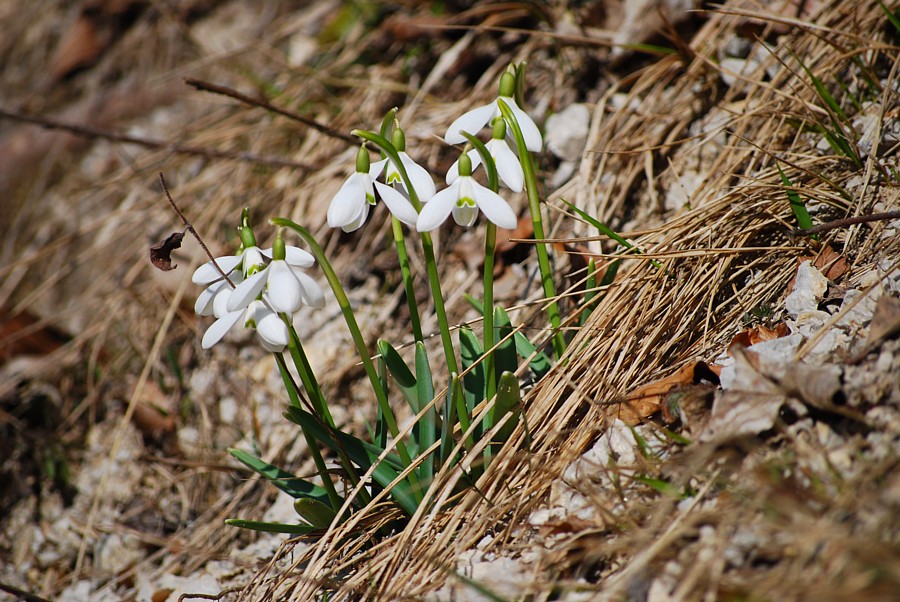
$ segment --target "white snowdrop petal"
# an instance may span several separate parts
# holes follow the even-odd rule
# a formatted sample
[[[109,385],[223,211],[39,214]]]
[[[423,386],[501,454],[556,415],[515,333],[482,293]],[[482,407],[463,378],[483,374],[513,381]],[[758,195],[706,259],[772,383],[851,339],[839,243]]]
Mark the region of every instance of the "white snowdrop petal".
[[[292,270],[284,260],[276,260],[268,267],[267,296],[272,307],[277,312],[293,313],[298,310],[302,304],[302,297],[301,284]]]
[[[215,285],[211,285],[211,286],[203,290],[198,297],[195,303],[194,308],[195,313],[202,316],[206,316],[213,315],[213,303],[216,290]]]
[[[285,260],[289,265],[302,268],[312,267],[315,263],[315,259],[312,254],[300,248],[292,246],[286,246]]]
[[[339,191],[333,198],[327,212],[327,222],[330,227],[344,227],[357,221],[361,213],[367,210],[368,201],[365,196],[365,190],[363,178],[366,174],[354,173],[344,183]]]
[[[229,295],[226,305],[226,309],[230,312],[238,309],[247,307],[252,301],[256,299],[265,286],[268,274],[266,268],[250,276],[238,285]]]
[[[448,187],[434,195],[428,202],[424,204],[416,222],[416,229],[420,232],[427,232],[435,229],[446,220],[455,206],[458,198],[459,184],[462,180],[461,178]]]
[[[435,193],[436,189],[432,178],[429,172],[410,158],[405,152],[401,152],[400,157],[418,197],[421,202],[427,202]]]
[[[320,286],[314,279],[304,272],[295,271],[294,275],[298,280],[301,286],[301,293],[303,302],[311,307],[318,308],[324,307],[325,303],[325,296]]]
[[[201,345],[203,349],[208,349],[221,340],[225,335],[238,321],[243,314],[245,310],[238,310],[233,312],[227,313],[218,319],[207,329],[202,338]]]
[[[192,282],[196,284],[203,285],[211,283],[222,278],[222,275],[211,261],[200,266],[192,275]],[[226,275],[235,269],[242,259],[242,255],[233,255],[231,256],[225,256],[216,258],[216,263]]]
[[[518,221],[515,213],[504,199],[489,189],[473,181],[474,195],[474,199],[480,210],[485,214],[486,218],[501,228],[510,229],[515,229]]]
[[[466,132],[475,136],[493,116],[494,117],[497,110],[496,101],[489,104],[471,110],[456,119],[449,127],[445,136],[445,141],[451,144],[465,143],[468,140],[463,136],[461,132]]]
[[[389,162],[386,158],[381,160],[370,164],[370,168],[368,174],[371,180],[378,178],[384,169],[386,164]]]
[[[375,187],[378,192],[380,197],[394,217],[410,227],[415,227],[418,217],[417,213],[408,199],[404,197],[401,193],[389,186],[376,182]]]
[[[518,158],[508,145],[505,140],[495,140],[491,140],[491,152],[495,162],[500,180],[509,188],[516,192],[522,191],[524,183],[524,173]]]
[[[452,213],[455,222],[459,225],[465,227],[469,227],[473,225],[477,217],[478,212],[478,208],[467,204],[462,206],[454,206]]]
[[[538,152],[541,150],[543,141],[540,131],[529,115],[519,107],[512,98],[503,97],[503,99],[508,105],[515,116],[522,133],[527,149],[532,152]]]
[[[250,269],[256,266],[266,266],[266,261],[260,249],[255,246],[246,248],[242,255],[243,259],[242,268],[243,273],[247,274]]]
[[[289,342],[289,335],[287,327],[283,320],[276,314],[270,311],[260,311],[256,313],[256,330],[261,339],[274,347],[279,347],[283,349]]]

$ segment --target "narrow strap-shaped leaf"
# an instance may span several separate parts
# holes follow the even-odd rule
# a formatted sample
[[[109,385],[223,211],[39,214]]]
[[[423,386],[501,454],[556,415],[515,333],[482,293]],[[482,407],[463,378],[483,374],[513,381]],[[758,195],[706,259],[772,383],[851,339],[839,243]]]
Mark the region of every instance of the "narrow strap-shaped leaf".
[[[494,308],[494,328],[495,334],[494,339],[498,343],[495,353],[495,358],[496,373],[499,375],[506,371],[511,372],[515,372],[518,367],[518,363],[514,340],[509,336],[513,330],[511,322],[507,312],[501,307],[498,306]],[[509,337],[506,341],[502,340]]]
[[[453,429],[456,423],[456,409],[459,401],[463,396],[462,388],[459,377],[456,373],[452,373],[443,410],[443,419],[441,427],[441,442],[439,460],[439,466],[443,466],[450,459],[450,455],[455,445],[453,438]]]
[[[416,367],[417,396],[422,408],[434,398],[434,389],[431,370],[429,364],[425,346],[423,342],[417,341],[415,355]],[[420,418],[414,429],[417,448],[423,452],[429,448],[436,441],[436,412],[432,403],[430,407]],[[429,453],[423,460],[419,466],[419,482],[424,492],[430,486],[434,473],[435,460],[433,453]]]
[[[282,491],[295,498],[310,498],[323,503],[329,502],[329,498],[325,489],[262,460],[244,451],[236,449],[228,449],[230,454],[249,468],[265,478]]]
[[[417,382],[416,378],[410,370],[397,350],[388,342],[384,340],[379,340],[377,344],[378,351],[387,368],[411,409],[415,415],[420,411],[421,405],[425,401],[420,401],[417,390]]]
[[[272,523],[268,522],[239,519],[226,519],[225,524],[232,526],[261,532],[280,533],[299,535],[305,535],[323,532],[322,528],[309,525],[297,524]]]
[[[290,405],[284,415],[290,420],[302,426],[325,445],[333,449],[341,448],[353,462],[357,464],[363,471],[367,471],[374,466],[372,476],[379,485],[387,487],[399,478],[399,472],[392,467],[391,463],[400,464],[399,459],[389,460],[390,454],[382,461],[377,460],[384,450],[338,430],[327,430],[312,415],[301,408]],[[414,513],[418,505],[417,500],[408,481],[402,480],[394,484],[389,493],[396,502],[410,515]]]
[[[328,506],[318,501],[311,498],[299,498],[294,501],[293,505],[295,510],[299,516],[312,526],[322,529],[327,529],[333,522],[336,516],[336,512]]]
[[[514,336],[515,347],[518,355],[524,359],[530,358],[529,367],[538,379],[542,378],[551,369],[552,365],[550,358],[545,353],[538,351],[536,347],[527,337],[523,332],[517,331]]]
[[[463,378],[463,385],[465,405],[468,417],[472,416],[475,406],[485,399],[486,383],[483,366],[479,361],[484,352],[479,341],[471,329],[467,327],[462,327],[458,330],[460,343],[460,355],[463,369],[469,371]],[[475,441],[480,439],[482,431],[480,424],[474,434]]]
[[[505,415],[512,414],[511,418],[501,427],[496,436],[501,445],[507,441],[518,423],[521,412],[522,401],[518,378],[512,372],[503,372],[500,378],[495,406],[495,413],[498,419],[495,423],[499,422]]]

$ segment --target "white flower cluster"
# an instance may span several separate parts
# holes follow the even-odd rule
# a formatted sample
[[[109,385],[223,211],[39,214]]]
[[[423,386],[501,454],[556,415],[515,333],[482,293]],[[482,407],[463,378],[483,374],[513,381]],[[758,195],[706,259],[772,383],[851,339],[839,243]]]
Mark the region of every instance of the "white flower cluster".
[[[289,332],[284,317],[290,321],[303,304],[315,307],[324,307],[324,294],[315,280],[302,270],[315,264],[313,256],[305,250],[281,244],[284,248],[283,254],[270,249],[260,249],[254,244],[247,246],[237,255],[220,257],[199,267],[192,276],[193,283],[208,286],[199,296],[195,304],[195,313],[204,316],[213,315],[217,320],[205,331],[201,344],[204,349],[208,349],[221,340],[236,324],[255,329],[264,347],[269,351],[282,352],[289,343]]]
[[[472,171],[481,164],[481,157],[476,149],[468,150],[462,171],[460,161],[453,164],[446,175],[448,187],[437,193],[429,172],[413,161],[402,148],[398,148],[400,160],[423,206],[418,214],[409,200],[409,192],[392,160],[385,159],[369,165],[368,152],[362,147],[358,155],[356,172],[348,178],[332,200],[328,212],[328,224],[348,232],[358,229],[364,224],[371,206],[376,204],[376,191],[395,218],[420,232],[429,232],[440,226],[451,214],[457,224],[468,227],[474,223],[479,210],[492,222],[501,228],[514,229],[517,224],[516,214],[501,196],[478,183],[472,176]],[[493,137],[485,146],[495,163],[501,184],[518,193],[523,189],[524,173],[518,157],[507,141],[507,126],[502,117],[499,102],[505,103],[515,117],[528,150],[533,152],[540,151],[542,144],[541,133],[533,121],[516,103],[512,95],[514,77],[508,72],[501,78],[499,98],[464,114],[451,123],[444,140],[451,144],[468,142],[462,132],[475,134],[486,125],[493,127]],[[384,171],[386,184],[376,181]],[[402,184],[402,192],[389,185]]]

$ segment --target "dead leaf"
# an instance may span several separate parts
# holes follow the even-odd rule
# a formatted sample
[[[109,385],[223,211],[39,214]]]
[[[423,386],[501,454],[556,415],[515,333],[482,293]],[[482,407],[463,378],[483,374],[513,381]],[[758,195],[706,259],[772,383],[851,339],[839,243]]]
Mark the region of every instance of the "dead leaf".
[[[534,233],[532,219],[528,216],[524,216],[518,220],[516,229],[512,230],[507,230],[499,228],[497,232],[495,250],[496,254],[501,255],[508,253],[523,243],[517,242],[509,239],[516,239],[520,240],[533,238]]]
[[[678,372],[667,377],[642,385],[627,395],[625,402],[618,404],[615,410],[615,416],[627,423],[632,424],[636,423],[663,409],[665,402],[671,393],[700,383],[704,380],[718,385],[718,378],[714,371],[704,362],[698,362],[683,366]]]
[[[174,269],[178,266],[171,264],[171,253],[176,249],[180,248],[182,240],[184,236],[184,232],[174,232],[164,240],[150,247],[150,261],[156,268],[162,271],[169,271]]]
[[[733,351],[735,362],[735,378],[731,388],[716,395],[709,420],[699,439],[704,441],[729,439],[742,436],[759,434],[772,428],[782,405],[788,400],[784,391],[770,379],[759,372],[760,358],[756,353],[737,347]]]
[[[803,256],[797,258],[797,264],[798,266],[805,261],[811,261],[814,267],[830,281],[835,282],[848,271],[848,265],[845,257],[836,251],[831,246],[826,245],[815,256],[811,255]],[[794,290],[793,289],[796,278],[796,272],[794,278],[788,283],[788,291]]]
[[[871,346],[900,333],[900,299],[884,294],[877,301],[867,339],[867,347]]]
[[[733,338],[729,344],[727,353],[730,357],[732,348],[738,345],[745,347],[749,347],[758,343],[775,339],[787,336],[790,332],[786,323],[781,322],[773,329],[762,325],[758,325],[751,328],[747,328]]]

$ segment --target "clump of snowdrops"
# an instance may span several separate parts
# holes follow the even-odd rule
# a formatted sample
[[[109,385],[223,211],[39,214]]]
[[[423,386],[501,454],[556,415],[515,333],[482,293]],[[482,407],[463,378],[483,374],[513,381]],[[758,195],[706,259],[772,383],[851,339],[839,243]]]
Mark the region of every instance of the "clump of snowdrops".
[[[318,471],[317,479],[299,478],[244,451],[230,450],[241,461],[294,498],[300,524],[281,524],[235,519],[228,523],[253,529],[293,533],[312,533],[339,522],[371,502],[390,498],[407,516],[434,502],[428,488],[443,469],[456,467],[466,472],[458,487],[468,486],[492,461],[521,421],[521,397],[516,370],[524,357],[537,377],[548,371],[552,360],[512,327],[507,313],[493,302],[493,276],[497,228],[515,229],[518,217],[503,196],[502,188],[526,192],[536,240],[545,239],[532,154],[542,149],[541,131],[523,109],[524,65],[511,66],[500,78],[498,97],[491,103],[466,112],[450,125],[444,137],[447,143],[465,145],[462,154],[446,175],[446,187],[437,192],[432,175],[407,153],[405,137],[393,109],[385,118],[379,131],[353,131],[361,142],[354,169],[331,202],[327,215],[328,225],[349,232],[364,227],[371,209],[380,199],[391,213],[392,233],[409,305],[411,338],[415,341],[414,365],[408,366],[392,343],[380,340],[376,350],[367,349],[343,286],[319,244],[306,228],[282,217],[269,220],[277,227],[271,248],[260,248],[245,208],[239,229],[241,245],[234,255],[215,258],[194,271],[193,282],[206,287],[196,301],[196,313],[216,318],[203,335],[202,346],[209,349],[234,328],[253,328],[263,346],[274,354],[289,401],[284,416],[302,429]],[[320,387],[292,321],[302,306],[323,307],[326,298],[310,271],[317,266],[329,284],[344,317],[377,402],[377,411],[367,439],[342,431],[332,419],[327,393]],[[481,213],[486,220],[482,299],[470,298],[483,315],[483,335],[480,340],[471,328],[458,328],[455,342],[448,322],[431,233],[451,217],[461,227],[473,226]],[[421,245],[444,356],[435,362],[427,354],[406,245],[415,240]],[[412,427],[401,431],[389,400],[389,388],[396,387],[416,418]],[[546,314],[553,335],[551,355],[558,360],[564,350],[558,306],[550,301]],[[547,249],[539,241],[536,247],[544,296],[556,298]],[[447,388],[436,393],[433,367],[447,368]],[[308,250],[284,243],[287,233],[302,240]],[[479,166],[484,168],[484,185],[472,175]],[[477,453],[479,461],[462,466],[462,459]],[[340,464],[337,472],[326,464],[326,456]],[[491,133],[487,143],[478,139],[484,130]],[[369,147],[379,153],[373,162]]]

